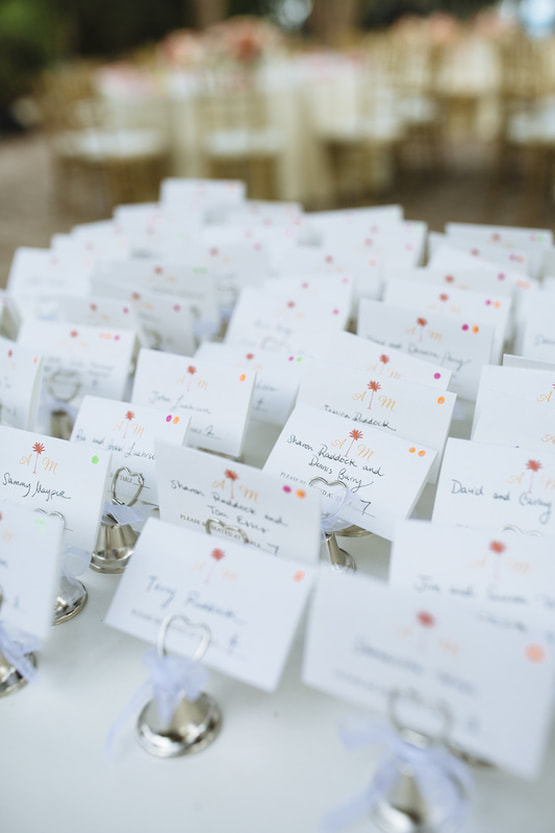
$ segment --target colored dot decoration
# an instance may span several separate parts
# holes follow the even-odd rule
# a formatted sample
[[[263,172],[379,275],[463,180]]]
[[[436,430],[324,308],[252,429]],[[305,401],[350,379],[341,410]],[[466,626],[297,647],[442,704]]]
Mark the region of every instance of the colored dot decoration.
[[[244,382],[246,378],[246,373],[245,375],[244,373],[239,376],[239,380],[240,382]]]
[[[291,487],[287,485],[284,485],[283,487],[283,491],[288,494],[291,492]]]
[[[544,660],[545,656],[545,651],[540,645],[536,644],[532,644],[526,647],[526,655],[528,660],[535,663],[540,663]]]
[[[99,460],[99,457],[96,455],[95,455],[91,458],[91,462],[94,464],[98,464]]]
[[[434,373],[434,379],[439,379],[441,378],[441,374],[439,372],[435,372],[437,373]]]
[[[441,396],[437,398],[437,403],[440,404],[440,405],[445,403],[445,397]]]
[[[304,490],[300,489],[296,491],[296,495],[297,497],[303,499],[305,496],[306,498],[306,493]]]

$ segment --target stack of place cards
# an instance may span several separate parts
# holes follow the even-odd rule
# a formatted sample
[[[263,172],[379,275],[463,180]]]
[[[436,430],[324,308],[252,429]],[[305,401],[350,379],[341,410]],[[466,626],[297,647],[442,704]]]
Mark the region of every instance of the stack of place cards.
[[[471,754],[484,758],[522,777],[533,778],[539,773],[551,717],[555,652],[543,634],[523,634],[481,622],[472,614],[441,599],[423,599],[397,592],[373,579],[361,576],[337,575],[321,570],[308,626],[303,673],[304,683],[333,695],[386,714],[394,691],[416,691],[428,703],[443,702],[448,712],[447,728],[450,742]],[[445,719],[440,712],[433,723],[437,733],[437,722]]]
[[[0,609],[0,620],[41,639],[46,637],[51,627],[52,615],[58,585],[64,526],[60,518],[38,514],[31,509],[3,499],[0,502],[0,589],[2,601]]]
[[[463,604],[482,619],[506,628],[522,631],[547,631],[553,644],[555,636],[555,562],[552,554],[553,538],[517,535],[511,530],[495,534],[488,530],[465,528],[419,521],[405,521],[397,526],[391,553],[389,581],[392,588],[416,593],[424,604],[439,597]]]
[[[218,540],[206,535],[149,518],[142,532],[132,558],[120,581],[106,619],[106,624],[156,644],[163,619],[168,615],[181,614],[193,623],[207,625],[211,632],[211,641],[204,660],[207,665],[235,678],[267,691],[274,691],[278,684],[284,664],[313,580],[313,568],[269,556],[233,542]],[[196,651],[198,638],[181,622],[177,621],[167,634],[167,650],[190,656]]]
[[[436,456],[435,450],[389,435],[378,429],[300,403],[291,414],[265,464],[264,470],[281,478],[292,487],[314,485],[325,495],[331,511],[323,506],[325,514],[337,514],[338,521],[345,521],[389,539],[393,537],[394,525],[397,520],[408,517],[418,500]]]
[[[301,562],[312,563],[318,559],[321,541],[320,524],[320,504],[318,491],[286,485],[282,480],[252,467],[236,463],[230,466],[219,457],[188,448],[179,449],[163,443],[156,443],[156,467],[161,519],[246,543],[272,555],[295,559]]]
[[[260,421],[283,426],[293,407],[303,371],[303,357],[266,350],[251,351],[234,345],[211,342],[203,342],[196,352],[196,359],[217,363],[229,364],[236,368],[248,367],[255,371],[256,379],[251,408],[252,417]]]
[[[164,410],[166,414],[187,416],[191,418],[189,444],[234,457],[241,456],[256,374],[246,366],[241,370],[228,365],[211,363],[177,355],[142,349],[139,354],[131,402],[138,405],[147,405]]]
[[[303,375],[300,386],[297,401],[349,419],[363,426],[373,426],[393,436],[400,437],[435,450],[438,454],[430,471],[430,478],[433,482],[437,478],[441,456],[450,425],[456,398],[455,394],[446,391],[439,393],[430,386],[404,381],[388,379],[343,365],[307,358],[303,366]]]
[[[42,362],[40,354],[24,346],[17,344],[0,336],[0,422],[8,426],[26,429],[31,428],[34,424],[38,402],[38,396],[41,382]]]
[[[399,306],[363,299],[360,304],[358,324],[358,335],[376,342],[386,348],[392,347],[406,352],[416,357],[441,365],[452,373],[451,389],[464,399],[474,399],[477,392],[481,367],[489,362],[492,354],[494,335],[494,325],[480,324],[474,319],[463,320],[437,313],[422,312]]]
[[[472,429],[472,439],[480,442],[504,444],[514,446],[521,445],[527,447],[550,451],[555,450],[555,430],[553,424],[553,415],[555,407],[555,375],[552,371],[503,366],[485,366],[482,370]]]
[[[56,513],[63,515],[65,525],[65,543],[91,552],[96,542],[107,483],[110,463],[110,453],[83,446],[78,448],[74,443],[17,429],[0,427],[0,457],[3,469],[0,473],[0,498],[12,501],[33,509],[40,509],[47,514]]]
[[[180,446],[186,441],[190,420],[186,415],[166,414],[160,409],[143,406],[131,406],[126,402],[86,396],[79,410],[74,424],[71,440],[111,454],[110,481],[118,499],[125,504],[133,503],[138,489],[142,503],[158,504],[155,467],[155,441],[160,440]],[[143,484],[139,490],[141,479]],[[175,449],[172,444],[172,454]],[[116,479],[118,469],[120,473]]]
[[[438,523],[457,524],[479,528],[510,530],[533,534],[555,534],[555,514],[552,510],[555,491],[555,453],[548,451],[539,452],[534,449],[508,447],[448,438],[437,488],[432,520]]]

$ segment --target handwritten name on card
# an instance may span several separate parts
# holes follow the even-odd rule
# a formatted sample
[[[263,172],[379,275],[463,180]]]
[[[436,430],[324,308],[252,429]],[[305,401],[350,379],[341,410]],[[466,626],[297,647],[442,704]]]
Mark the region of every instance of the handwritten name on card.
[[[236,457],[240,456],[256,378],[255,372],[246,368],[239,370],[228,365],[208,362],[192,358],[142,349],[139,355],[131,400],[134,404],[151,406],[162,409],[168,413],[189,416],[191,421],[188,442],[192,445]]]
[[[193,622],[206,624],[211,630],[211,642],[203,662],[223,673],[268,691],[276,688],[313,580],[313,569],[290,561],[277,559],[232,542],[222,540],[149,518],[142,532],[132,558],[118,586],[106,619],[107,624],[152,643],[156,643],[163,618],[170,614],[183,614]],[[177,625],[168,632],[168,650],[191,656],[196,647],[195,640]]]
[[[211,534],[227,536],[246,543],[272,555],[313,563],[318,559],[321,541],[319,494],[314,490],[294,488],[258,469],[237,463],[230,465],[220,458],[189,448],[176,449],[166,444],[156,443],[156,463],[161,520],[181,524],[204,531],[209,526]]]
[[[26,431],[1,426],[0,431],[0,457],[2,464],[0,475],[0,499],[10,500],[34,509],[39,508],[49,513],[60,512],[65,518],[65,542],[69,545],[91,551],[96,542],[101,513],[103,507],[110,462],[109,453],[86,447],[81,448],[70,442]]]
[[[391,691],[413,689],[430,702],[444,701],[451,717],[450,740],[470,753],[481,756],[523,777],[535,778],[540,766],[547,737],[552,705],[552,683],[555,659],[553,650],[541,637],[511,632],[482,623],[460,606],[454,608],[441,600],[425,600],[394,591],[376,580],[361,576],[334,575],[320,571],[308,625],[303,672],[303,682],[328,693],[383,713],[388,713]]]
[[[436,455],[435,451],[424,446],[390,436],[371,426],[363,426],[351,420],[300,403],[293,411],[265,464],[264,470],[281,478],[288,483],[306,485],[316,479],[323,487],[324,494],[331,499],[332,512],[338,511],[338,518],[388,538],[392,537],[395,520],[406,517],[410,514],[422,490]]]

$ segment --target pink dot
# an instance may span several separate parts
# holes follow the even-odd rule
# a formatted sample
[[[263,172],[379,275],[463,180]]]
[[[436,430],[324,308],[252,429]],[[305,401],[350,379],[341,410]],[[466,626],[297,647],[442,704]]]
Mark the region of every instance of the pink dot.
[[[492,303],[490,299],[486,300],[485,304],[487,305],[491,305],[491,303]]]
[[[435,380],[436,379],[440,379],[441,378],[441,374],[438,372],[437,371],[434,375]]]
[[[128,315],[129,311],[128,307],[124,307],[123,309],[123,313]]]
[[[347,277],[343,277],[341,281],[342,284],[348,284],[349,282],[349,278]]]
[[[412,251],[413,247],[413,245],[409,243],[410,244],[407,244],[405,248],[406,248],[407,251]]]
[[[504,273],[499,273],[498,275],[498,279],[501,280],[505,280],[505,276],[506,277]]]
[[[171,422],[172,418],[171,414],[170,416],[169,414],[166,418],[166,422]]]
[[[262,249],[262,245],[259,243],[255,243],[254,246],[254,250],[257,251],[261,251]]]
[[[181,310],[181,306],[179,304],[175,304],[173,308],[175,310],[173,311],[179,312]]]
[[[115,341],[119,341],[120,340],[120,336],[119,335],[115,335],[114,339]]]
[[[462,330],[465,331],[467,331],[469,328],[468,324],[463,324],[462,326]]]
[[[333,309],[332,313],[333,315],[337,315],[339,314],[339,310],[336,308],[337,309]]]
[[[286,493],[290,493],[291,491],[291,487],[287,485],[283,486],[283,491]]]

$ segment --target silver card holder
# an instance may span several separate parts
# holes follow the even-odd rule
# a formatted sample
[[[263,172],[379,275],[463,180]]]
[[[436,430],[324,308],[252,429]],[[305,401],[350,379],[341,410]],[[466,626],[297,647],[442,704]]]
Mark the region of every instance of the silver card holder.
[[[50,436],[66,440],[70,439],[73,428],[73,418],[69,412],[62,407],[63,403],[69,404],[78,394],[81,389],[81,379],[78,372],[59,368],[51,374],[46,383],[48,394],[60,405],[52,410],[50,416]]]
[[[139,534],[130,524],[120,524],[115,517],[108,513],[102,518],[96,545],[91,557],[90,567],[99,573],[118,574],[123,572],[134,550]],[[126,466],[121,466],[115,471],[111,485],[111,498],[114,505],[131,507],[136,503],[144,487],[144,476],[139,472],[133,472]],[[135,493],[125,501],[118,493],[118,486],[119,480],[126,476],[128,482],[134,483]]]
[[[88,592],[85,586],[79,579],[62,574],[60,582],[60,586],[55,600],[53,624],[56,625],[64,623],[74,618],[82,611],[86,604],[88,599]],[[65,530],[66,524],[64,515],[60,511],[48,512],[40,508],[36,508],[34,511],[40,514],[57,517],[61,519]]]
[[[0,697],[10,694],[24,687],[27,683],[26,679],[10,661],[0,651]],[[37,658],[35,652],[28,652],[23,655],[27,661],[30,662],[33,667],[37,667]],[[3,594],[1,586],[0,589],[0,610],[3,603]]]
[[[168,758],[200,752],[211,744],[219,734],[222,724],[222,715],[219,706],[211,695],[202,692],[197,699],[191,700],[184,696],[180,699],[169,722],[164,723],[160,720],[156,700],[150,700],[138,716],[136,731],[139,744],[150,754],[159,758]],[[200,662],[207,650],[211,640],[211,631],[205,624],[192,624],[184,615],[173,614],[166,617],[161,624],[157,648],[159,656],[166,656],[166,641],[167,631],[173,622],[179,620],[185,624],[188,629],[200,632],[201,636],[198,648],[192,658],[193,662]]]
[[[353,572],[357,570],[357,566],[353,557],[345,550],[340,547],[337,541],[335,532],[323,531],[331,566],[336,570],[344,572]],[[348,488],[342,480],[328,481],[321,477],[315,477],[309,481],[308,486],[316,486],[320,483],[331,488],[338,486],[343,488],[347,494]],[[338,533],[343,534],[343,529]]]

